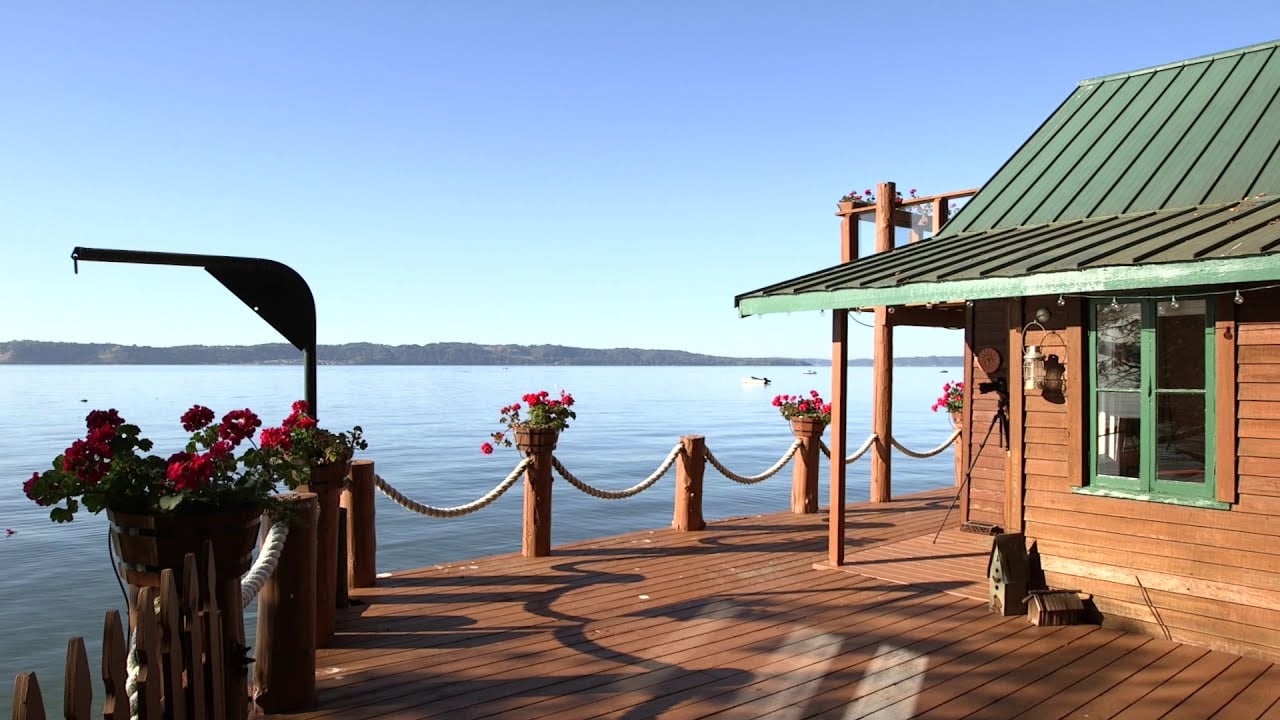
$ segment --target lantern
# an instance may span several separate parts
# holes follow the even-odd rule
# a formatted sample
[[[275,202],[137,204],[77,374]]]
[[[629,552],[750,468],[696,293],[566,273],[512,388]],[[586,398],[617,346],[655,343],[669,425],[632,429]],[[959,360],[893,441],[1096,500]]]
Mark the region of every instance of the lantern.
[[[1028,345],[1025,350],[1023,358],[1023,368],[1024,390],[1033,391],[1042,388],[1045,375],[1045,358],[1036,345]]]
[[[1049,354],[1044,361],[1044,374],[1041,386],[1045,392],[1060,393],[1064,393],[1066,388],[1065,367],[1056,354]]]

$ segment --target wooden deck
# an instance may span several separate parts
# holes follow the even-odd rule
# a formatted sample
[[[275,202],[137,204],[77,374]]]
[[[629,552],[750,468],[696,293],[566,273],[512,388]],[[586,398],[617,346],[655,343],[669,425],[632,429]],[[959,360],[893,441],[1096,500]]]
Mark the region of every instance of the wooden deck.
[[[652,531],[557,547],[552,558],[497,557],[398,574],[352,595],[367,604],[340,611],[336,647],[318,652],[319,710],[295,718],[751,718],[1208,718],[1280,718],[1280,668],[1269,663],[1092,626],[1033,627],[1022,618],[997,617],[971,596],[985,587],[963,574],[985,571],[987,538],[948,532],[939,546],[930,543],[952,494],[940,490],[878,506],[852,505],[848,512],[850,569],[814,569],[825,557],[825,517],[778,514],[716,522],[703,532]],[[901,558],[905,550],[924,551],[925,574]]]

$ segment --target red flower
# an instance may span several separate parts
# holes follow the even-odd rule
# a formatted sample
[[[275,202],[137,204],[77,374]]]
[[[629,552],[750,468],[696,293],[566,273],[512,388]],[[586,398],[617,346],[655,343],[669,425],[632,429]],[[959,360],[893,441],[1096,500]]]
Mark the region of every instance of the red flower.
[[[175,489],[179,491],[186,491],[197,490],[208,485],[213,475],[214,469],[214,461],[210,454],[194,454],[180,453],[171,457],[166,476],[173,484]]]
[[[290,430],[286,427],[276,427],[263,429],[260,436],[260,445],[263,449],[278,448],[285,450],[290,450],[292,446],[292,436]]]
[[[214,418],[214,413],[210,408],[196,404],[181,416],[182,427],[189,432],[193,432],[205,428],[213,422]]]
[[[39,473],[33,473],[32,477],[23,484],[23,489],[25,496],[34,501],[39,505],[46,506],[50,504],[49,501],[37,495],[37,484],[41,479]]]
[[[223,417],[218,433],[221,439],[229,440],[233,445],[237,445],[245,439],[253,436],[257,429],[262,424],[258,416],[248,409],[231,411]]]
[[[494,451],[494,446],[487,442],[481,444],[481,452],[486,455],[492,454]]]
[[[125,423],[114,408],[106,411],[98,410],[91,411],[86,418],[86,425],[89,430],[93,430],[105,425],[109,425],[115,427]]]

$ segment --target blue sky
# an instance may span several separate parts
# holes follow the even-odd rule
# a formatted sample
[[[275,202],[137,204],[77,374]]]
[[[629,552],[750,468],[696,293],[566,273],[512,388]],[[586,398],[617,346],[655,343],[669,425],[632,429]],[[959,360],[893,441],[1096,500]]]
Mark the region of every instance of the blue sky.
[[[73,276],[69,254],[80,246],[266,257],[289,264],[306,278],[316,296],[320,342],[415,344],[445,341],[662,348],[738,356],[827,357],[830,350],[830,316],[808,313],[738,319],[732,296],[838,261],[836,198],[887,179],[925,194],[980,186],[1084,78],[1121,72],[1272,40],[1280,19],[1275,2],[1117,2],[915,2],[883,11],[870,2],[547,2],[9,3],[0,8],[0,300],[6,309],[0,338],[159,345],[277,343],[275,333],[202,270],[90,263]],[[899,331],[899,355],[959,354],[961,340],[953,333]],[[854,356],[870,356],[869,331],[854,325]]]

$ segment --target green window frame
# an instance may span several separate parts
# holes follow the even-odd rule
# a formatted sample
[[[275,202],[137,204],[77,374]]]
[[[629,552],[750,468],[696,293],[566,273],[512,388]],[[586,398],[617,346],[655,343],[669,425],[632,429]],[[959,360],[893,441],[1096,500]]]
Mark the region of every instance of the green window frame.
[[[1229,507],[1215,499],[1215,332],[1214,305],[1209,299],[1169,300],[1118,297],[1112,300],[1091,300],[1088,309],[1088,364],[1091,369],[1088,394],[1089,484],[1076,490],[1083,493],[1215,508]],[[1187,322],[1203,310],[1202,329]],[[1100,332],[1100,315],[1107,315],[1108,327]],[[1198,359],[1194,340],[1201,338]]]

